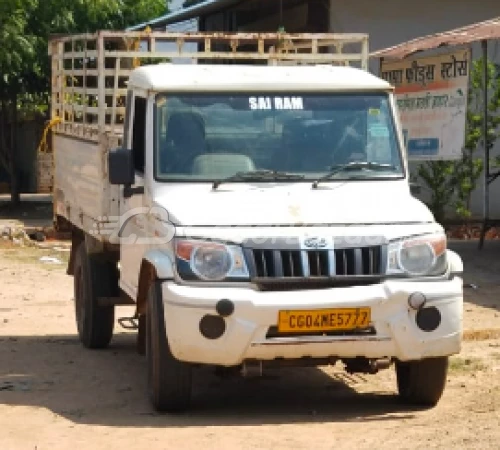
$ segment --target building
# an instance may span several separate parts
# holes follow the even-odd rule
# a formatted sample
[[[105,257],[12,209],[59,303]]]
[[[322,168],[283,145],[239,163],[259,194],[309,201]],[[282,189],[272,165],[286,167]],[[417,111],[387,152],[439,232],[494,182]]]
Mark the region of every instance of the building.
[[[187,8],[179,8],[146,24],[139,24],[133,29],[141,29],[148,25],[156,29],[163,29],[187,31],[223,31],[232,32],[255,31],[276,31],[282,27],[288,32],[313,32],[368,33],[370,38],[370,49],[374,51],[388,47],[422,36],[449,30],[500,16],[500,0],[421,0],[412,2],[400,0],[352,0],[348,1],[330,0],[206,0]],[[496,181],[491,188],[491,216],[500,219],[500,203],[494,200],[500,197],[500,181]],[[471,209],[474,216],[481,217],[483,208],[482,191],[481,187],[474,192]],[[499,44],[496,40],[489,45],[489,57],[500,65],[500,53]],[[472,58],[478,58],[481,54],[480,44],[472,44]],[[373,59],[370,64],[371,73],[379,74],[379,60]],[[498,142],[492,156],[500,155],[500,142]],[[413,162],[409,165],[413,171],[421,163]],[[178,0],[178,5],[184,0]]]
[[[328,0],[206,0],[188,8],[182,8],[183,0],[173,0],[170,13],[144,24],[139,24],[132,29],[140,29],[149,24],[152,28],[163,29],[186,22],[191,24],[190,28],[196,28],[200,31],[277,31],[282,24],[287,32],[360,32],[369,34],[372,50],[378,50],[420,36],[454,28],[500,16],[500,2],[496,0],[423,0],[412,2],[400,0],[352,0],[348,1]]]

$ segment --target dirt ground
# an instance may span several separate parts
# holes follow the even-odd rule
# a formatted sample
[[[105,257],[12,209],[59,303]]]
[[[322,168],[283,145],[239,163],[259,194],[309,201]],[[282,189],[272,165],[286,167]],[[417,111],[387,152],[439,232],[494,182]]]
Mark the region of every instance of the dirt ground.
[[[147,400],[145,358],[135,353],[134,335],[117,327],[111,347],[104,351],[89,351],[82,348],[77,340],[73,312],[72,278],[66,275],[64,262],[68,255],[62,244],[44,243],[45,248],[22,248],[0,241],[0,450],[133,449],[313,449],[393,448],[400,449],[499,448],[500,436],[500,295],[500,244],[490,241],[479,255],[475,243],[467,242],[454,245],[466,260],[465,282],[475,284],[478,289],[466,288],[465,322],[466,340],[461,354],[452,358],[447,388],[439,405],[432,409],[410,409],[399,404],[395,396],[395,377],[391,369],[374,376],[360,375],[347,376],[337,367],[294,369],[267,372],[263,378],[247,379],[219,379],[210,371],[197,372],[193,410],[181,416],[158,415],[154,413]],[[118,316],[127,316],[131,310],[118,309]],[[47,263],[39,260],[43,257],[49,257]]]

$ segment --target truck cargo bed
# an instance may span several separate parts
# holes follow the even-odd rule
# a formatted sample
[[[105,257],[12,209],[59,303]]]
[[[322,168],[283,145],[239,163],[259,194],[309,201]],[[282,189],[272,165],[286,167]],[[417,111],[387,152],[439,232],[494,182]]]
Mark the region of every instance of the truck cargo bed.
[[[110,185],[107,178],[107,162],[108,144],[104,142],[98,143],[91,141],[60,134],[56,134],[54,138],[55,164],[55,178],[54,201],[55,214],[65,218],[84,231],[89,232],[95,230],[97,226],[107,221],[108,216],[118,216],[119,212],[118,198],[119,192],[119,187]]]

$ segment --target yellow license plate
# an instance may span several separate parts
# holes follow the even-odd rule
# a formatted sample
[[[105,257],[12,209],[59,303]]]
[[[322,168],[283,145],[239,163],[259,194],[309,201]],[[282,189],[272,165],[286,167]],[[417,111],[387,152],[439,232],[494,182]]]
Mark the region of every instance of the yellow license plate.
[[[344,309],[305,310],[279,311],[278,331],[290,333],[315,332],[322,331],[326,332],[331,331],[343,331],[369,327],[371,320],[371,312],[370,308],[348,308]]]

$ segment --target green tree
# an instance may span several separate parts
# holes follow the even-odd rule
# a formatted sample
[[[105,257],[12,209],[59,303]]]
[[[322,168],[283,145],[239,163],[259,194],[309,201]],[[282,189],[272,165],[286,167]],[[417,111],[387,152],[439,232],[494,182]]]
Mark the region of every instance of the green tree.
[[[476,188],[484,167],[482,156],[484,149],[483,129],[484,119],[484,89],[488,90],[488,102],[487,139],[486,144],[488,151],[492,150],[498,137],[498,128],[500,124],[500,82],[500,73],[497,66],[489,60],[487,64],[488,78],[488,85],[484,87],[484,60],[481,58],[473,62],[471,73],[471,84],[469,92],[465,142],[462,158],[456,166],[457,188],[457,197],[455,205],[457,213],[463,217],[470,217],[470,203],[472,193]]]
[[[456,188],[456,179],[454,175],[455,171],[455,162],[451,161],[428,161],[418,167],[417,174],[423,180],[431,194],[430,199],[427,204],[430,209],[433,213],[436,221],[440,223],[444,221],[446,214],[446,210],[452,201]]]
[[[0,54],[0,163],[8,171],[11,181],[12,202],[17,203],[19,199],[14,155],[16,150],[15,132],[18,117],[28,112],[46,112],[49,106],[50,64],[48,54],[48,39],[51,34],[91,32],[101,29],[123,29],[131,25],[148,20],[163,14],[167,11],[167,0],[0,0],[0,40],[2,47]]]

